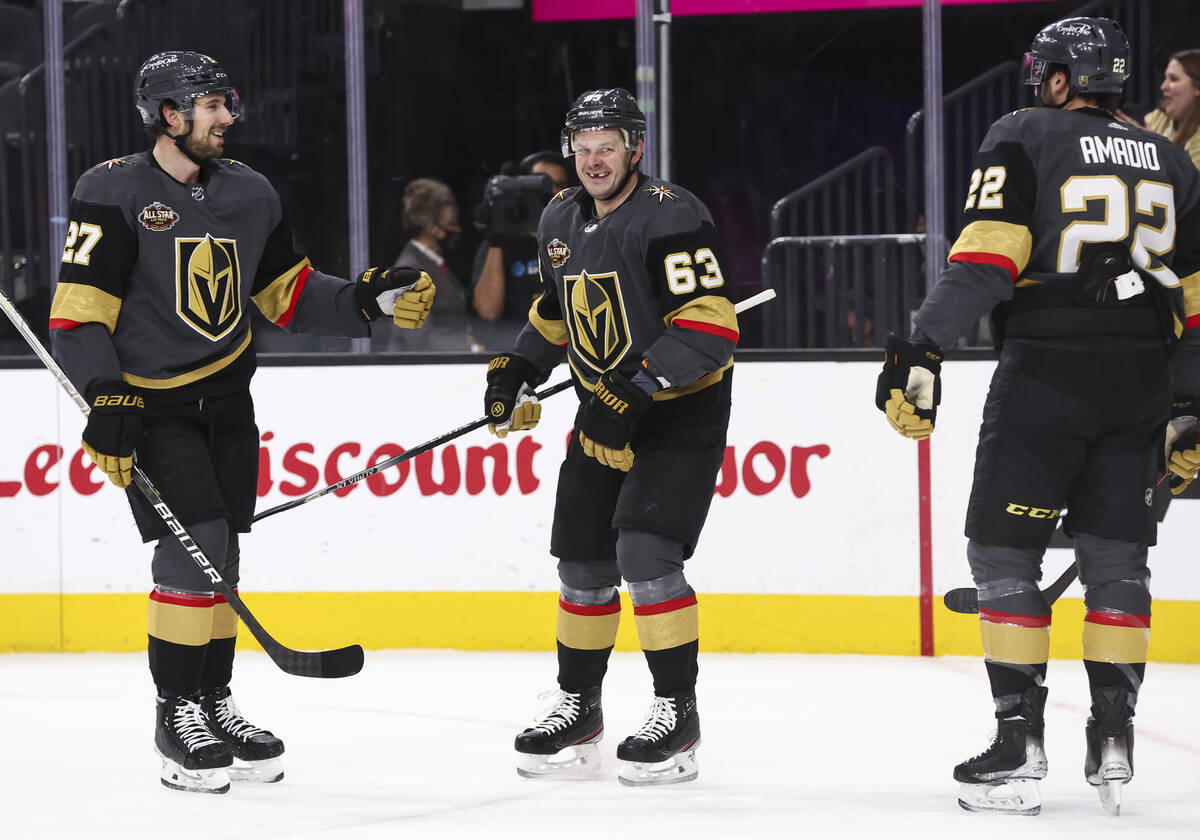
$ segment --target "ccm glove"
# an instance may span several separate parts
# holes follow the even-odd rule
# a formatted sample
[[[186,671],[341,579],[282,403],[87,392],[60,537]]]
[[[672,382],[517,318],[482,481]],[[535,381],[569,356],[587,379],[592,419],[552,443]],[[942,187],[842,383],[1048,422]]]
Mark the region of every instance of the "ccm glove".
[[[584,405],[579,417],[579,440],[585,454],[608,467],[626,472],[633,466],[634,456],[629,444],[637,421],[650,407],[653,401],[651,395],[621,373],[611,370],[602,375],[591,397]]]
[[[87,395],[90,411],[82,437],[82,449],[117,488],[125,488],[131,483],[134,451],[143,436],[141,413],[144,408],[143,398],[137,394],[126,383],[109,381],[100,383],[88,389]]]
[[[548,376],[522,357],[510,354],[501,354],[490,360],[487,375],[487,388],[485,392],[485,414],[489,418],[488,429],[494,435],[503,439],[508,432],[533,429],[540,419],[541,408],[533,389],[545,381]]]
[[[370,321],[391,314],[396,326],[407,329],[416,329],[423,325],[431,309],[435,295],[436,287],[426,272],[410,268],[396,267],[392,268],[369,268],[359,276],[355,289],[356,300],[365,320]]]
[[[1176,395],[1172,401],[1172,415],[1166,431],[1166,450],[1170,489],[1173,495],[1182,494],[1187,488],[1200,470],[1200,444],[1197,439],[1197,398]]]
[[[912,344],[892,334],[888,338],[883,369],[877,380],[876,405],[886,416],[893,428],[906,438],[921,440],[928,438],[933,432],[937,406],[940,402],[940,368],[945,354],[933,344]]]

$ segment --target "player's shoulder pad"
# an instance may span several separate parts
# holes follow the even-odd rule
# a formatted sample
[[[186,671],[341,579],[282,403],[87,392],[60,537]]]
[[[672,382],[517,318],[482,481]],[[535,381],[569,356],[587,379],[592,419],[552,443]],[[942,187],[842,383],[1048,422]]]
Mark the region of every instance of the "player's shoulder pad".
[[[120,196],[130,191],[146,174],[150,167],[142,155],[135,155],[112,158],[95,165],[85,171],[80,177],[75,186],[73,197],[81,200],[99,204],[110,204],[119,203]]]
[[[986,150],[1002,143],[1014,143],[1024,146],[1032,139],[1042,136],[1048,128],[1047,120],[1063,113],[1055,109],[1043,108],[1022,108],[1000,117],[992,124],[980,145],[980,150]]]
[[[677,185],[659,179],[649,178],[640,184],[634,194],[635,199],[639,205],[639,211],[648,227],[656,232],[676,230],[693,230],[705,221],[711,222],[711,215],[705,205],[691,192]]]
[[[581,186],[575,186],[573,187],[566,187],[554,194],[551,198],[549,204],[552,205],[556,203],[567,201],[575,197],[582,188]]]

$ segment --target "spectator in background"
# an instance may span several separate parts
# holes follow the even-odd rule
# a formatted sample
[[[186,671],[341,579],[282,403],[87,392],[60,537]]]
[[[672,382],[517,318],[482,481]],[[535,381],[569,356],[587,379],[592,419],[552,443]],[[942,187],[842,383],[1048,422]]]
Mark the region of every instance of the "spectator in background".
[[[1200,49],[1190,49],[1174,53],[1168,62],[1161,87],[1163,97],[1159,107],[1146,115],[1144,127],[1169,139],[1187,152],[1194,165],[1200,168]],[[1119,119],[1132,124],[1142,125],[1122,112],[1118,112]]]
[[[481,219],[484,237],[475,255],[470,288],[471,303],[481,322],[477,324],[477,337],[484,348],[503,349],[511,346],[527,318],[529,308],[539,289],[536,222],[540,215],[533,216],[531,229],[525,234],[504,238],[488,230],[488,224]],[[505,164],[500,175],[542,175],[548,180],[546,198],[558,193],[570,186],[568,168],[560,154],[547,150],[528,155],[518,164]],[[490,210],[486,193],[481,211]]]
[[[421,335],[409,338],[376,334],[372,336],[372,350],[449,351],[476,350],[469,325],[465,289],[449,268],[445,258],[456,247],[460,237],[459,208],[451,189],[443,182],[428,178],[419,178],[410,182],[404,190],[402,202],[403,228],[409,239],[392,265],[415,268],[429,274],[437,285],[438,293]]]

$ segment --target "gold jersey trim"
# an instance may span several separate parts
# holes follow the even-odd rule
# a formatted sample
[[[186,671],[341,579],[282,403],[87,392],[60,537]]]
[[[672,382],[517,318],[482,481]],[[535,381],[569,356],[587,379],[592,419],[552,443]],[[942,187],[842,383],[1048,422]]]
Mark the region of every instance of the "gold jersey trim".
[[[1027,266],[1032,251],[1032,234],[1027,226],[1008,222],[977,220],[968,224],[959,235],[947,259],[952,262],[960,255],[991,255],[1003,258],[1015,269],[1015,276],[1021,274]],[[962,260],[970,262],[981,261],[987,263],[991,261],[983,260]]]
[[[654,393],[651,398],[655,401],[664,401],[673,399],[700,391],[720,381],[723,377],[725,372],[733,366],[732,357],[727,363],[717,370],[683,386],[667,388]],[[588,381],[569,356],[568,362],[575,376],[577,382],[589,391],[595,392],[596,383]]]
[[[984,620],[980,624],[982,643],[985,659],[991,661],[1016,664],[1041,664],[1048,661],[1050,645],[1050,627],[1026,627],[1012,624],[996,623]]]
[[[726,298],[715,295],[707,295],[693,299],[682,306],[666,315],[663,319],[665,325],[669,326],[678,318],[697,321],[719,327],[736,334],[739,332],[737,317],[733,304]]]
[[[78,323],[98,323],[103,325],[110,335],[114,332],[122,304],[122,299],[93,286],[66,282],[58,284],[51,307],[50,321],[68,321]]]
[[[250,346],[252,338],[252,333],[248,328],[246,336],[240,345],[231,353],[223,358],[184,374],[164,379],[152,379],[138,376],[126,372],[122,372],[122,377],[125,382],[143,388],[157,390],[165,390],[184,386],[205,378],[227,367],[237,360]]]
[[[542,337],[556,346],[565,346],[568,342],[568,334],[565,322],[561,320],[549,320],[542,317],[538,311],[538,307],[544,294],[539,294],[534,300],[529,311],[528,318],[530,323]]]
[[[210,641],[213,627],[213,610],[211,606],[206,607],[188,606],[151,600],[148,605],[148,629],[149,635],[166,642],[195,647],[205,645]]]
[[[648,651],[664,650],[680,646],[698,640],[698,606],[693,604],[683,608],[664,613],[645,615],[635,615],[638,637],[642,649]]]
[[[1085,621],[1082,636],[1083,658],[1087,660],[1120,664],[1131,664],[1147,662],[1149,643],[1149,628],[1126,627],[1106,625]]]
[[[311,266],[310,260],[305,258],[283,273],[251,298],[267,320],[276,324],[293,306],[298,279],[305,268]]]

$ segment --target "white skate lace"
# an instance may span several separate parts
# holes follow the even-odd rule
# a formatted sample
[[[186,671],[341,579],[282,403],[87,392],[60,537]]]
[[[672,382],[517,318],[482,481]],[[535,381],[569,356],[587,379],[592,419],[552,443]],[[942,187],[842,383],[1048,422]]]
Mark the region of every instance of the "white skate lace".
[[[650,741],[657,741],[664,737],[676,727],[677,717],[674,701],[669,698],[655,697],[646,721],[638,731],[630,737]]]
[[[216,717],[219,724],[233,736],[243,741],[249,740],[256,735],[265,734],[265,731],[249,723],[242,715],[233,700],[230,694],[217,701],[215,705]]]
[[[553,690],[539,695],[539,701],[545,701],[553,698],[548,709],[536,719],[530,728],[548,734],[552,734],[566,728],[574,723],[579,718],[582,695],[567,692],[560,690]]]
[[[173,726],[180,740],[190,753],[209,745],[220,745],[221,743],[209,730],[203,713],[199,703],[180,698],[173,712]]]

